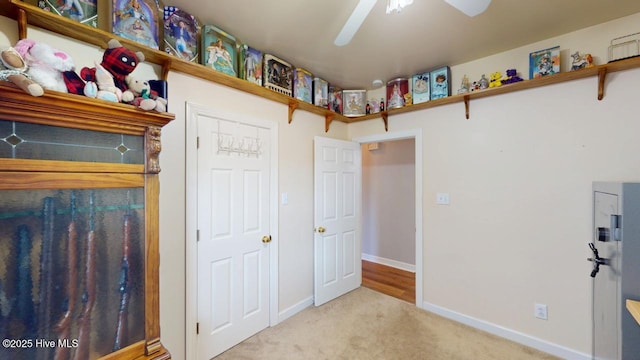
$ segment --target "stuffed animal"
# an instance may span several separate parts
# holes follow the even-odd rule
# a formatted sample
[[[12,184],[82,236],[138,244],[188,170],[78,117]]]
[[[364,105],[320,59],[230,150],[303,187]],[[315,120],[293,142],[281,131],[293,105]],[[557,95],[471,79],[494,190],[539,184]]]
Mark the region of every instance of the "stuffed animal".
[[[114,102],[120,102],[122,99],[122,90],[115,86],[114,78],[111,75],[102,65],[96,62],[96,70],[95,74],[96,80],[95,82],[91,81],[87,82],[84,88],[84,94],[88,97]]]
[[[134,52],[122,46],[118,40],[113,39],[108,42],[108,48],[104,51],[102,62],[99,64],[112,75],[115,86],[124,92],[128,89],[125,79],[126,76],[133,72],[139,63],[145,60],[143,52]],[[92,68],[84,67],[80,73],[80,77],[85,81],[96,81],[96,67]],[[124,99],[122,101],[130,101]]]
[[[515,69],[507,69],[506,72],[506,76],[507,77],[502,80],[502,84],[506,85],[507,84],[511,84],[517,82],[524,81],[521,77],[517,75],[517,70]]]
[[[129,88],[123,95],[123,99],[127,98],[127,94],[134,98],[129,102],[141,109],[149,111],[150,110],[155,110],[159,112],[167,112],[167,100],[159,96],[152,91],[149,82],[137,79],[133,75],[129,75],[124,78]]]
[[[67,93],[68,90],[64,80],[63,73],[67,71],[73,71],[75,68],[75,64],[72,59],[67,53],[53,48],[47,44],[29,39],[22,39],[15,44],[14,48],[23,58],[28,68],[26,74],[35,82],[42,86],[43,88]]]
[[[26,75],[27,66],[23,58],[14,48],[11,47],[0,52],[0,80],[12,82],[27,93],[33,96],[39,96],[43,95],[44,91],[41,85],[31,80],[27,74]]]
[[[490,82],[489,86],[490,88],[494,87],[498,87],[502,85],[502,81],[501,83],[502,78],[502,74],[499,72],[495,72],[491,74],[490,75]]]

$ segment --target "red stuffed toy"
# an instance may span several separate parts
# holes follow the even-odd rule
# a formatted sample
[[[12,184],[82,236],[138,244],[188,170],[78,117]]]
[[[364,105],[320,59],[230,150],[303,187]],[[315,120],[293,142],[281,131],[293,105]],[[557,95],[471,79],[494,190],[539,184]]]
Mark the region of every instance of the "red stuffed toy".
[[[102,62],[99,64],[113,76],[115,86],[124,92],[129,88],[125,81],[125,77],[135,70],[138,64],[145,59],[143,52],[134,52],[122,46],[118,40],[113,39],[108,42],[108,48],[104,51]],[[75,73],[69,73],[65,74],[65,81],[70,92],[77,94],[84,95],[85,82],[97,82],[96,73],[96,68],[83,67],[81,70],[79,78]]]

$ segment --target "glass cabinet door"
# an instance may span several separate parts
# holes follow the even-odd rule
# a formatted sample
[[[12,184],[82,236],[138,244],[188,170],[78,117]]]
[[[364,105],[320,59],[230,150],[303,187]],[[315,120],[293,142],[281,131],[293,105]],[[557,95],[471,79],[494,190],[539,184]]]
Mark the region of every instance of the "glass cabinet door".
[[[60,355],[64,359],[94,359],[144,339],[144,188],[108,188],[102,189],[27,190],[0,190],[0,335],[15,342],[0,348],[0,359],[53,359]]]

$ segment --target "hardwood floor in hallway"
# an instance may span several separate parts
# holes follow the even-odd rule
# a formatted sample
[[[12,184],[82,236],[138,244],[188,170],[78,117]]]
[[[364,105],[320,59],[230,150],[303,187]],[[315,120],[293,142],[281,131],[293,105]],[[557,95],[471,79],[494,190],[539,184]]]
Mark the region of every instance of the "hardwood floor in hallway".
[[[376,263],[362,260],[362,286],[366,287],[379,292],[395,297],[415,305],[415,273]]]

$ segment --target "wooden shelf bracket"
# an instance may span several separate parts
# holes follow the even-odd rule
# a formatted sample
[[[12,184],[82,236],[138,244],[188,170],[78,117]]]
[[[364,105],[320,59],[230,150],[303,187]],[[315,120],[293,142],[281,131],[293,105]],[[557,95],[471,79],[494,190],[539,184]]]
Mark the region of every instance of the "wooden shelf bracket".
[[[607,69],[606,67],[602,67],[598,69],[598,100],[602,100],[604,96],[604,86],[606,77]]]
[[[161,76],[161,80],[167,81],[169,72],[171,69],[172,65],[172,61],[167,59],[167,60],[162,63]]]
[[[331,122],[334,120],[334,114],[330,113],[327,113],[325,116],[325,132],[328,132],[330,127]]]
[[[290,101],[288,105],[288,123],[290,124],[292,121],[293,114],[296,109],[297,109],[299,105],[298,102],[292,101]]]
[[[18,9],[17,12],[18,35],[19,40],[22,40],[27,38],[27,15],[25,10],[23,9]]]
[[[465,116],[468,121],[469,117],[469,104],[470,100],[469,95],[465,95],[463,98],[465,106]]]
[[[381,117],[384,123],[385,131],[388,132],[388,113],[385,111],[381,113]]]

